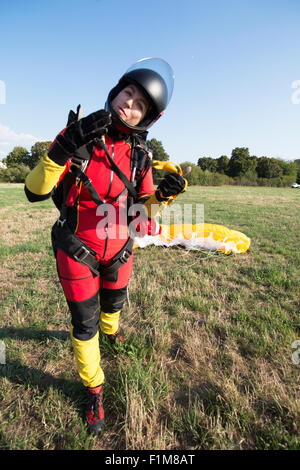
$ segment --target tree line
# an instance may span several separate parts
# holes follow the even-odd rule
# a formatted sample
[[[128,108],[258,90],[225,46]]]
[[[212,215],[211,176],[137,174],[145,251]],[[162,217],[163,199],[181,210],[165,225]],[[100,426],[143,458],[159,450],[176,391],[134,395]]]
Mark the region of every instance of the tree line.
[[[289,186],[292,183],[296,182],[300,185],[300,159],[288,162],[283,160],[264,156],[259,157],[250,155],[248,147],[237,147],[232,150],[230,158],[226,155],[222,155],[218,158],[206,157],[200,157],[196,163],[186,162],[180,163],[183,169],[187,166],[191,166],[192,170],[186,177],[190,185],[222,185],[226,184],[237,185]],[[47,152],[51,144],[51,140],[42,142],[37,142],[32,146],[30,151],[22,147],[15,147],[7,156],[3,161],[7,168],[0,168],[0,182],[23,182],[29,172]],[[154,138],[147,142],[153,154],[153,159],[167,161],[170,159],[163,146],[162,142]],[[157,184],[164,175],[164,172],[153,169],[154,182]]]
[[[37,142],[32,146],[30,151],[23,147],[19,146],[14,147],[12,151],[2,161],[6,168],[0,168],[0,182],[24,182],[26,177],[30,170],[34,168],[38,162],[47,152],[52,142],[50,141],[46,141],[42,142]]]
[[[249,148],[243,147],[237,147],[233,149],[230,157],[223,155],[216,159],[209,157],[202,157],[198,159],[197,166],[201,171],[200,173],[198,169],[200,181],[202,173],[207,173],[207,178],[216,184],[230,184],[253,185],[280,186],[287,186],[295,182],[300,183],[300,158],[293,161],[285,161],[281,159],[264,156],[258,157],[249,153]]]

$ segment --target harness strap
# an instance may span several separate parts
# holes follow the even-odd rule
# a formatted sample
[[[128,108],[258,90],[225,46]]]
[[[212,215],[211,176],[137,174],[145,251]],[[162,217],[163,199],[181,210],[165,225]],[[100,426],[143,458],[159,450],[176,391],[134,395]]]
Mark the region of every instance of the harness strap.
[[[110,163],[113,170],[117,175],[119,178],[123,183],[127,189],[130,195],[136,200],[137,200],[138,196],[137,192],[134,186],[127,178],[120,168],[116,164],[109,153],[108,149],[106,145],[103,141],[104,140],[98,140],[98,141],[100,145],[103,149]]]
[[[100,197],[98,193],[92,183],[92,180],[88,177],[84,171],[77,167],[74,168],[76,169],[71,171],[75,173],[75,174],[78,179],[83,182],[84,185],[89,192],[92,199],[96,204],[98,206],[102,204],[104,204],[104,202]]]
[[[52,228],[52,239],[55,249],[61,249],[72,258],[84,265],[88,266],[91,271],[95,274],[104,277],[108,280],[113,280],[115,274],[122,265],[128,261],[133,251],[134,239],[130,237],[119,252],[115,255],[110,264],[106,265],[101,264],[96,257],[97,253],[92,248],[87,245],[79,238],[73,234],[66,222],[62,224],[56,223]]]
[[[93,201],[95,202],[97,206],[105,203],[100,197],[98,193],[92,183],[92,180],[87,176],[85,172],[85,167],[83,170],[82,168],[85,162],[87,162],[91,155],[91,148],[88,152],[87,146],[83,146],[74,155],[71,160],[71,165],[70,170],[72,174],[81,181],[89,192]],[[123,195],[126,190],[127,190],[132,197],[137,201],[138,194],[134,186],[134,184],[129,181],[126,176],[114,161],[109,153],[108,149],[106,145],[102,140],[98,140],[98,141],[105,152],[113,170],[124,184],[126,189],[119,194],[119,197]],[[67,199],[65,195],[64,200]]]

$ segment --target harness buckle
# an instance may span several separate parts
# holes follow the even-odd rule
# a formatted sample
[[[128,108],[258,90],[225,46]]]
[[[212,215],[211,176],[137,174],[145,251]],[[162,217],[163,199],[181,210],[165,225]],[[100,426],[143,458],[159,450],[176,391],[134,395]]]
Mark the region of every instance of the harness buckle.
[[[86,161],[80,158],[76,158],[75,156],[72,156],[71,161],[70,167],[69,171],[73,172],[72,171],[71,169],[73,165],[74,166],[79,169],[82,169],[84,165],[85,162]]]
[[[130,258],[131,254],[129,251],[125,250],[124,251],[119,259],[119,260],[122,264],[126,264],[124,263],[128,262],[129,258]]]
[[[56,222],[58,226],[62,227],[61,228],[63,227],[65,222],[66,222],[66,219],[64,219],[58,218]]]
[[[73,255],[76,261],[81,262],[88,256],[91,255],[91,254],[88,249],[84,246],[80,246]]]

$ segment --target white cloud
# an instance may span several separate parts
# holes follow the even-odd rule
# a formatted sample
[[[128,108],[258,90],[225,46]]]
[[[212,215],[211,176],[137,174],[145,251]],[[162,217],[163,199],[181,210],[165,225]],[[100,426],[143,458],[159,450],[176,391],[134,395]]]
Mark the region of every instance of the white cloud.
[[[24,147],[29,150],[34,143],[43,139],[41,139],[32,135],[23,133],[18,134],[5,125],[0,124],[0,159],[6,157],[11,150],[16,146],[20,146]]]

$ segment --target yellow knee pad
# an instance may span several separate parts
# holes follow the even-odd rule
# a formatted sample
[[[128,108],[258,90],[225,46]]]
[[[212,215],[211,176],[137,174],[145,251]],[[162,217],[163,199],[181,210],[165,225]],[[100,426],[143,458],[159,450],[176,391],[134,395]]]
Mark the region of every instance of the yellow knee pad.
[[[113,313],[105,312],[101,311],[100,318],[100,327],[102,332],[106,334],[115,334],[119,327],[119,319],[121,310],[118,311]]]
[[[71,327],[71,338],[76,362],[78,373],[82,380],[84,385],[90,387],[96,387],[104,382],[104,373],[100,365],[99,333],[98,331],[95,336],[89,340],[83,341],[78,339],[73,336],[73,327]]]

